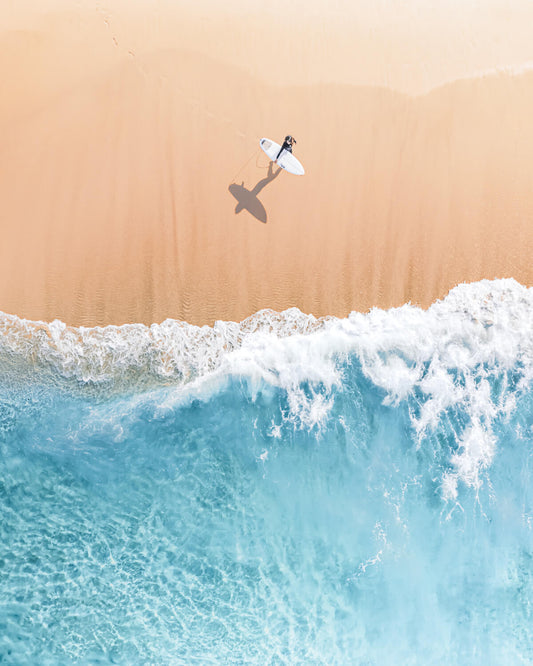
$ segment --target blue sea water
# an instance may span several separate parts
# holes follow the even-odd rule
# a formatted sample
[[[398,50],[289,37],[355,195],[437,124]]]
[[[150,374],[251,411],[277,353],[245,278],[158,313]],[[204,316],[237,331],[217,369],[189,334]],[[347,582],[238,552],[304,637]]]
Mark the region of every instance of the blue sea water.
[[[208,329],[170,321],[160,325],[73,329],[59,323],[37,324],[5,315],[2,321],[0,414],[0,664],[533,664],[533,292],[510,280],[461,285],[425,312],[412,306],[320,321],[294,310],[281,314],[265,311],[240,324],[220,322]]]

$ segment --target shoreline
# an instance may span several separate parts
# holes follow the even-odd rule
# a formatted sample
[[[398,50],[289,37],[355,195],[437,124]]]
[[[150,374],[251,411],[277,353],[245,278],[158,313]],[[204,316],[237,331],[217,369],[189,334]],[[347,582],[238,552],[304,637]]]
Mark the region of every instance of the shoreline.
[[[57,320],[49,323],[24,320],[14,315],[0,313],[0,360],[6,385],[13,387],[36,383],[40,386],[49,383],[59,389],[67,389],[81,394],[86,392],[119,393],[136,388],[144,390],[171,384],[190,387],[194,394],[205,379],[208,390],[218,386],[222,377],[250,372],[253,378],[258,372],[267,383],[278,380],[280,376],[274,367],[290,382],[294,379],[292,373],[286,374],[296,361],[306,371],[314,367],[309,354],[309,345],[313,346],[319,358],[342,360],[347,353],[356,355],[364,365],[368,353],[380,360],[384,347],[402,359],[407,348],[416,354],[421,351],[412,339],[426,340],[423,353],[441,358],[436,349],[441,345],[451,350],[450,363],[456,363],[455,348],[464,343],[467,349],[475,348],[474,339],[492,349],[504,359],[516,351],[517,340],[525,339],[532,313],[533,291],[511,279],[460,285],[426,310],[406,304],[390,310],[373,309],[367,313],[354,312],[347,318],[317,318],[293,308],[281,313],[263,310],[241,322],[219,321],[213,326],[198,327],[182,321],[168,320],[148,326],[140,323],[99,327],[73,327]],[[526,356],[531,350],[526,345],[523,349]]]

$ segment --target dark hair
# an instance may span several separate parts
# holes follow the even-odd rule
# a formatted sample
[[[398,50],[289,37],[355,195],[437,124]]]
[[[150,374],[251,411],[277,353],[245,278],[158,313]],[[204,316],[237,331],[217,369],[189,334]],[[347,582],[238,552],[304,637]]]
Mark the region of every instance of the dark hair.
[[[285,141],[289,141],[292,140],[292,136],[288,135],[285,137]]]

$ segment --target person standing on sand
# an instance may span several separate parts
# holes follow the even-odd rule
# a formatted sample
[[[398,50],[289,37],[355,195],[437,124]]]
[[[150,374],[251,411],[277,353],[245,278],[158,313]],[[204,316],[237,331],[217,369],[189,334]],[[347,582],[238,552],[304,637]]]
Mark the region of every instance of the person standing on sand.
[[[276,158],[276,162],[279,157],[280,157],[284,150],[286,150],[291,153],[292,153],[292,147],[297,143],[295,139],[291,136],[287,135]]]

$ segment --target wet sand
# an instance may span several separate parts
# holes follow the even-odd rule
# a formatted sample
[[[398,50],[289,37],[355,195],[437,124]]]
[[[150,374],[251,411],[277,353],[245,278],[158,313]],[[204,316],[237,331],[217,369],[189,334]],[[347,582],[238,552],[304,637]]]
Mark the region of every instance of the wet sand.
[[[33,319],[60,319],[74,325],[161,321],[169,317],[200,324],[220,319],[239,320],[262,308],[281,310],[294,306],[317,315],[345,315],[352,310],[397,306],[409,301],[427,306],[459,282],[510,276],[527,285],[533,284],[533,69],[533,48],[526,29],[533,24],[533,6],[524,2],[488,2],[484,15],[456,5],[433,16],[418,3],[375,3],[360,11],[343,2],[334,10],[315,0],[305,3],[306,12],[288,8],[290,27],[280,27],[283,3],[202,3],[138,2],[133,9],[123,2],[77,3],[75,7],[52,0],[37,11],[30,1],[5,10],[0,22],[0,72],[4,88],[0,110],[0,189],[2,236],[0,247],[0,310]],[[280,141],[289,132],[298,140],[295,152],[307,170],[303,178],[273,169],[257,144],[262,135]],[[282,41],[272,44],[274,31]]]

